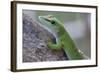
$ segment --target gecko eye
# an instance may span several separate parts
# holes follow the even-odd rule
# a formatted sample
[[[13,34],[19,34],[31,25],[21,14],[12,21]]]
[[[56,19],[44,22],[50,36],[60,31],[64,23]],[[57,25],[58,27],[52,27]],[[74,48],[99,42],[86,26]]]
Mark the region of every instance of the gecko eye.
[[[51,21],[51,24],[55,24],[55,21]]]

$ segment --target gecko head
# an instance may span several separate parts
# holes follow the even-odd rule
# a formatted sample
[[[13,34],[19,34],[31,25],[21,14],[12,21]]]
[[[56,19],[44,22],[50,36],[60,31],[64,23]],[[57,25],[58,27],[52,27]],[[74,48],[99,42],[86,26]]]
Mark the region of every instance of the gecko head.
[[[59,22],[53,15],[47,15],[45,16],[39,16],[39,19],[41,23],[49,28],[52,27],[54,29],[59,30],[59,25],[60,27]]]
[[[52,15],[48,15],[46,16],[39,16],[39,19],[42,21],[44,21],[44,23],[47,22],[53,25],[56,25],[56,18]]]

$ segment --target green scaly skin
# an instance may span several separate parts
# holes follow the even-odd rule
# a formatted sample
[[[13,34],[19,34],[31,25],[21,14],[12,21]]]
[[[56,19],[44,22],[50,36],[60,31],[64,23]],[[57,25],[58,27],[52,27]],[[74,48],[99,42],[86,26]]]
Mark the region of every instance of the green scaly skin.
[[[78,60],[85,59],[85,57],[83,53],[78,50],[80,49],[77,49],[76,44],[75,46],[74,42],[68,33],[65,29],[63,25],[63,23],[62,23],[56,18],[52,15],[48,15],[44,16],[39,16],[39,19],[42,24],[43,25],[47,27],[52,30],[55,30],[53,31],[57,36],[56,40],[57,38],[57,44],[55,44],[50,41],[49,40],[47,44],[48,46],[48,47],[55,50],[59,50],[59,49],[63,48],[65,52],[69,59],[70,60]]]

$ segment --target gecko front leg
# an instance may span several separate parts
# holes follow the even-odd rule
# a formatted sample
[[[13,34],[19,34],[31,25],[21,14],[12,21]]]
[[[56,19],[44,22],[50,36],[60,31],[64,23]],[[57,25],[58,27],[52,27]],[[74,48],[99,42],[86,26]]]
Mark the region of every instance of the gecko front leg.
[[[61,42],[54,43],[50,41],[47,43],[47,45],[48,47],[55,50],[60,50],[63,46]]]

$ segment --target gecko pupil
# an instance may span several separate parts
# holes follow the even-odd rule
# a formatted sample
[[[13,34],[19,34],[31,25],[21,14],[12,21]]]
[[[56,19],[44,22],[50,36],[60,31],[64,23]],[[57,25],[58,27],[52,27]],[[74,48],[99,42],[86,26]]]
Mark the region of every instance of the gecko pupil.
[[[55,21],[50,22],[53,24],[55,24]]]

